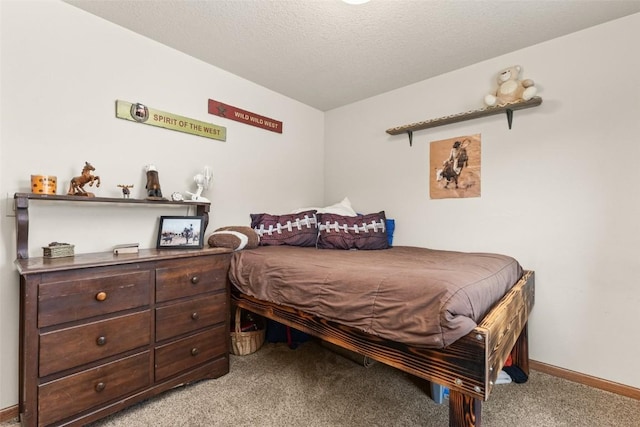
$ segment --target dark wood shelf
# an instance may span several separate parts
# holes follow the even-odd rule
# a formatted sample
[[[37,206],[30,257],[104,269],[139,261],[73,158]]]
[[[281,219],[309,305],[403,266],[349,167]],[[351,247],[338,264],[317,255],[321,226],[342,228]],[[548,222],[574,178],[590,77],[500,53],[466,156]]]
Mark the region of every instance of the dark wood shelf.
[[[45,200],[65,201],[87,203],[111,203],[136,204],[159,205],[157,204],[174,205],[190,206],[211,205],[207,202],[176,201],[170,200],[154,200],[144,199],[122,198],[91,197],[63,195],[54,195],[30,193],[16,193],[13,198],[18,199]]]
[[[153,200],[143,199],[121,198],[90,197],[80,196],[39,194],[31,193],[14,193],[16,216],[16,233],[17,259],[24,259],[28,258],[29,210],[29,200],[46,201],[55,201],[93,204],[98,203],[150,205],[167,205],[192,207],[196,207],[196,215],[204,217],[204,224],[205,230],[209,220],[210,202],[204,202],[177,201],[169,200]]]
[[[500,106],[489,107],[437,118],[387,129],[386,132],[391,135],[408,134],[410,145],[412,145],[412,137],[414,131],[421,130],[474,119],[478,118],[502,113],[506,113],[508,122],[509,129],[511,129],[513,115],[513,111],[523,109],[539,106],[542,102],[541,97],[535,97],[529,100]]]

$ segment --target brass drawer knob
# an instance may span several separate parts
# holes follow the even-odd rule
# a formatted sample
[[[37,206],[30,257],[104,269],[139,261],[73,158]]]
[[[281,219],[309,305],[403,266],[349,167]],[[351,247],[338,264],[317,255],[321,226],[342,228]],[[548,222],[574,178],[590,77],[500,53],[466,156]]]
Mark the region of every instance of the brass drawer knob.
[[[103,301],[107,299],[107,293],[103,291],[102,291],[98,293],[97,293],[95,297],[96,300],[99,301]]]
[[[193,312],[195,313],[192,313],[191,318],[194,320],[198,320],[199,318],[199,314],[197,312]]]
[[[107,340],[105,336],[101,336],[97,338],[96,342],[98,346],[102,346],[106,344],[107,342]]]
[[[96,392],[101,392],[105,389],[106,385],[104,382],[98,382],[100,383],[96,384],[95,389]]]
[[[191,283],[195,285],[196,284],[199,282],[200,278],[197,276],[192,276],[191,281]]]
[[[199,352],[198,348],[192,348],[191,351],[191,355],[193,356],[197,356]]]

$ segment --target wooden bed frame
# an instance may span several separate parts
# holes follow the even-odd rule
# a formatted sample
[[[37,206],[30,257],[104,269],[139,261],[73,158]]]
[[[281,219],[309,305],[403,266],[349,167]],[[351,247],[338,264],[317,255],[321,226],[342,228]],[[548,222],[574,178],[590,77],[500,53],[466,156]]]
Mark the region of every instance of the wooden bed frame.
[[[472,332],[443,349],[432,349],[418,348],[387,340],[284,306],[264,301],[239,293],[232,293],[233,303],[242,308],[302,331],[339,346],[366,356],[423,379],[448,387],[450,391],[449,404],[449,426],[454,427],[480,427],[482,401],[487,400],[506,359],[510,353],[514,363],[529,375],[529,365],[527,325],[528,317],[534,304],[534,271],[525,271],[522,277],[490,311]]]

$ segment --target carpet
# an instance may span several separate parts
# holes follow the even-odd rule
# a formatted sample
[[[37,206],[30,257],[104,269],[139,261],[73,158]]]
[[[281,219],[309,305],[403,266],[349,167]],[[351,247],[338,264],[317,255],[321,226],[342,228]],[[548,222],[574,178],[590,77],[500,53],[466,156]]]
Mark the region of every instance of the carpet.
[[[169,391],[94,423],[90,427],[111,427],[298,426],[310,427],[431,426],[448,426],[448,404],[435,404],[422,389],[423,383],[395,369],[380,363],[365,367],[311,340],[292,351],[284,344],[266,344],[256,353],[245,356],[231,356],[231,373],[214,380],[205,380]],[[588,426],[640,427],[640,401],[585,386],[532,370],[528,383],[522,384],[501,384],[495,386],[487,402],[483,403],[482,424],[486,427],[511,427]],[[16,427],[16,422],[0,423],[0,427]]]

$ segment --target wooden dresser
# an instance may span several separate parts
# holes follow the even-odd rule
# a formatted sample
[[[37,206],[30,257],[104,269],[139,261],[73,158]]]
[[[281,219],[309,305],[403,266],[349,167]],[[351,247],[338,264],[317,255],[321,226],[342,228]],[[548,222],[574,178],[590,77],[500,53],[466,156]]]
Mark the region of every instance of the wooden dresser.
[[[82,254],[64,258],[30,258],[17,260],[21,289],[20,354],[20,418],[23,426],[83,425],[174,387],[201,379],[219,377],[229,372],[229,286],[227,277],[231,252],[225,248],[197,250],[142,250],[136,254],[114,255],[110,253]]]

